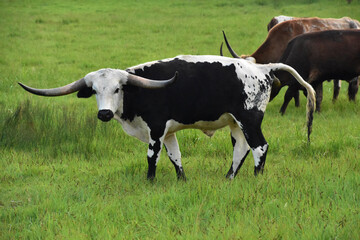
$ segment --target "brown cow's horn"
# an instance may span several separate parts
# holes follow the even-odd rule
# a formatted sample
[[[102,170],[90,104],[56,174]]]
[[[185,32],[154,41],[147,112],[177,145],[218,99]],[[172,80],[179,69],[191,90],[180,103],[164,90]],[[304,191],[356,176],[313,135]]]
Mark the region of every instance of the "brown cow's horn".
[[[227,40],[226,36],[224,31],[223,30],[223,34],[225,42],[229,51],[234,58],[240,58],[231,47]]]
[[[64,86],[56,88],[48,89],[38,89],[30,87],[27,86],[19,82],[18,84],[22,87],[27,91],[34,94],[42,96],[60,96],[70,94],[80,90],[81,89],[87,86],[86,85],[84,78],[83,78]]]
[[[138,76],[131,74],[128,75],[128,84],[144,88],[161,88],[166,86],[170,84],[175,81],[178,75],[178,72],[175,72],[175,74],[171,79],[165,80],[152,80]]]

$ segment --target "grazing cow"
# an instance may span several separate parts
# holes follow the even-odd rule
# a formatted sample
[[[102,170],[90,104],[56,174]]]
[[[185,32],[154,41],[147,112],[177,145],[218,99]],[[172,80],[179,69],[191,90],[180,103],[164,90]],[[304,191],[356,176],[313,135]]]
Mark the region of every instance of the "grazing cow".
[[[271,63],[278,62],[283,54],[289,41],[300,34],[325,30],[332,30],[353,29],[360,28],[360,23],[356,20],[346,17],[338,19],[328,18],[327,19],[315,18],[295,18],[292,20],[282,22],[276,25],[270,30],[266,39],[262,45],[250,56],[255,59],[257,63]],[[358,89],[358,83],[353,80],[349,80],[349,87],[348,94],[350,100],[355,100],[355,95]],[[224,38],[227,46],[232,56],[239,59],[239,56],[231,47],[226,38],[224,33]],[[294,95],[295,99],[295,105],[299,107],[299,100],[298,93]],[[334,91],[334,97],[336,94],[338,84],[335,84]],[[244,55],[240,57],[247,58],[248,56]],[[219,53],[222,55],[222,48]],[[320,95],[322,93],[316,93]]]
[[[346,17],[338,19],[329,18],[325,19],[318,18],[296,18],[292,20],[285,21],[278,24],[270,30],[266,39],[264,43],[250,56],[255,58],[257,63],[271,63],[278,62],[283,53],[284,52],[289,41],[295,37],[301,34],[312,32],[327,30],[340,30],[349,29],[360,28],[360,23],[356,20]],[[232,57],[239,57],[236,53]]]
[[[65,86],[53,89],[36,89],[20,84],[24,89],[34,94],[46,96],[58,96],[78,91],[78,97],[89,97],[95,93],[99,110],[98,118],[103,121],[108,121],[113,118],[121,123],[125,132],[148,144],[148,178],[153,180],[163,143],[166,148],[169,158],[174,165],[178,179],[186,179],[181,162],[181,156],[175,132],[187,128],[196,128],[208,133],[229,125],[233,147],[233,161],[230,169],[227,174],[227,178],[234,178],[251,148],[255,163],[255,175],[263,171],[268,145],[261,131],[261,124],[267,104],[269,100],[275,71],[286,71],[293,75],[308,91],[308,136],[310,136],[315,97],[313,88],[301,78],[295,70],[288,66],[280,63],[264,65],[259,65],[246,60],[214,56],[179,56],[174,58],[147,63],[129,68],[125,71],[116,69],[102,69],[88,74],[83,78]],[[163,79],[172,76],[176,72],[175,76],[168,81],[148,79]]]
[[[341,79],[350,80],[360,75],[360,30],[329,30],[325,31],[304,34],[297,37],[290,41],[283,55],[279,61],[283,63],[291,66],[298,71],[301,76],[317,90],[316,103],[316,108],[319,112],[322,98],[322,82],[328,79]],[[285,112],[287,105],[293,96],[297,93],[301,86],[297,85],[290,75],[281,71],[275,74],[279,78],[281,85],[273,87],[271,97],[272,100],[277,94],[282,86],[288,85],[289,87],[285,95],[285,99],[280,111],[282,114]]]
[[[350,101],[355,101],[356,97],[356,94],[358,91],[360,80],[360,76],[355,78],[348,81],[349,84],[348,89],[348,96]],[[268,30],[268,31],[276,25],[282,22],[292,20],[294,19],[301,20],[301,18],[297,18],[288,16],[281,15],[272,18],[267,26]],[[334,88],[333,93],[333,103],[337,100],[340,90],[341,85],[341,81],[334,78],[333,83]],[[356,20],[351,19],[344,16],[343,20],[349,23],[349,28],[352,29],[359,29],[360,27],[360,23]],[[296,106],[299,106],[299,95],[297,92],[294,97]],[[328,19],[329,22],[332,19]],[[331,30],[329,29],[323,29],[326,30]]]

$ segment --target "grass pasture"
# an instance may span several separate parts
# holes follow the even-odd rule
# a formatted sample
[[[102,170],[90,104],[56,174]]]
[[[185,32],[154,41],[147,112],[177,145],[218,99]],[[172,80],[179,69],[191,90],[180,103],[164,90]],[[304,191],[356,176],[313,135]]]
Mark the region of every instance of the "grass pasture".
[[[221,129],[210,139],[197,130],[185,130],[177,134],[183,158],[183,164],[188,182],[177,182],[175,172],[164,150],[158,165],[156,181],[146,181],[147,164],[146,159],[147,145],[125,134],[117,122],[102,123],[96,119],[97,110],[95,98],[79,99],[72,95],[56,98],[44,98],[28,94],[16,84],[20,81],[35,87],[54,87],[66,84],[82,77],[89,72],[106,67],[123,69],[144,62],[185,54],[218,54],[224,29],[237,53],[251,53],[265,40],[267,23],[275,15],[334,17],[348,16],[360,20],[360,0],[353,0],[350,5],[344,0],[252,0],[235,1],[199,0],[195,1],[163,0],[84,1],[0,0],[0,239],[358,239],[360,235],[360,116],[359,95],[356,103],[347,101],[347,83],[343,83],[339,100],[332,104],[332,83],[325,83],[322,112],[315,115],[310,145],[306,143],[305,97],[301,96],[301,107],[296,109],[291,101],[284,117],[278,113],[283,100],[284,88],[276,99],[268,105],[262,127],[264,135],[270,145],[264,175],[253,177],[253,161],[251,152],[234,181],[228,181],[224,177],[231,163],[232,149],[228,129]]]

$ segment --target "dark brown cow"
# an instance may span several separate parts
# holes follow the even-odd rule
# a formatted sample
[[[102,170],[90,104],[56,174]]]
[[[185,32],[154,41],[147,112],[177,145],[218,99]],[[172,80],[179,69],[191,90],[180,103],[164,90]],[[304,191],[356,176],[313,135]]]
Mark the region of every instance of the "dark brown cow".
[[[296,69],[301,76],[317,90],[316,103],[317,110],[320,111],[320,106],[322,98],[322,82],[328,79],[339,79],[350,80],[360,75],[360,30],[331,30],[304,34],[297,37],[290,41],[284,53],[279,62],[289,65]],[[300,88],[292,78],[284,72],[279,71],[275,74],[280,79],[281,86],[273,86],[272,90],[271,99],[275,97],[283,86],[289,86],[288,90],[285,95],[284,103],[280,111],[284,113],[289,102],[296,94]]]
[[[292,20],[285,21],[278,24],[270,30],[267,37],[265,41],[251,56],[255,58],[257,63],[264,63],[278,62],[284,51],[289,41],[295,37],[301,34],[312,32],[327,30],[340,30],[347,29],[360,28],[360,22],[347,17],[344,17],[339,19],[329,18],[323,19],[315,17],[316,18],[296,18]]]
[[[360,76],[359,78],[355,78],[347,82],[349,83],[348,90],[348,97],[350,101],[355,101],[356,99],[356,95],[358,91],[360,80]],[[289,16],[280,15],[280,16],[273,17],[270,21],[267,26],[268,31],[274,27],[276,25],[282,22],[291,20],[296,19],[300,19],[302,18],[298,18]],[[334,78],[333,83],[333,103],[337,100],[340,90],[341,85],[341,81]],[[355,29],[359,29],[360,25],[358,21],[350,19],[351,18],[344,17],[343,19],[349,23],[349,27]],[[299,107],[299,94],[297,93],[294,97],[295,102],[295,106]],[[327,19],[330,20],[332,19]]]
[[[321,30],[353,29],[360,28],[360,22],[348,17],[344,17],[339,19],[329,18],[323,19],[315,17],[313,18],[295,18],[292,20],[282,22],[276,25],[270,30],[266,39],[262,45],[250,56],[255,58],[256,62],[264,64],[274,62],[279,62],[280,58],[283,54],[289,41],[295,37],[301,34],[312,32],[323,31]],[[351,80],[349,83],[349,90],[348,92],[350,100],[355,100],[355,98],[359,85],[357,81]],[[225,41],[233,57],[239,57],[231,48],[226,39],[224,34]],[[299,107],[299,100],[298,93],[292,94],[295,98],[295,105]],[[336,100],[337,95],[336,86],[335,88],[334,96]],[[244,58],[250,57],[246,55],[240,56]]]

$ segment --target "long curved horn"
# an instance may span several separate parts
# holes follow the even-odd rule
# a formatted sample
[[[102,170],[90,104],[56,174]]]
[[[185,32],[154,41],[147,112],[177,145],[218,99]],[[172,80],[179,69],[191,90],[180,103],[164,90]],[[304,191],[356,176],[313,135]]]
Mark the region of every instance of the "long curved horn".
[[[222,52],[223,43],[222,41],[220,48],[220,56],[223,56],[223,50]]]
[[[174,82],[176,79],[178,75],[178,72],[176,71],[174,76],[170,79],[166,80],[152,80],[138,76],[131,74],[128,75],[128,84],[144,88],[162,88]]]
[[[85,82],[84,78],[83,78],[64,86],[56,88],[48,89],[38,89],[27,86],[19,82],[18,84],[22,87],[27,91],[34,94],[42,96],[60,96],[70,94],[80,90],[81,89],[85,87],[87,87]]]
[[[229,51],[234,58],[240,58],[231,47],[228,41],[227,40],[226,36],[224,31],[223,30],[223,34],[225,42]]]

